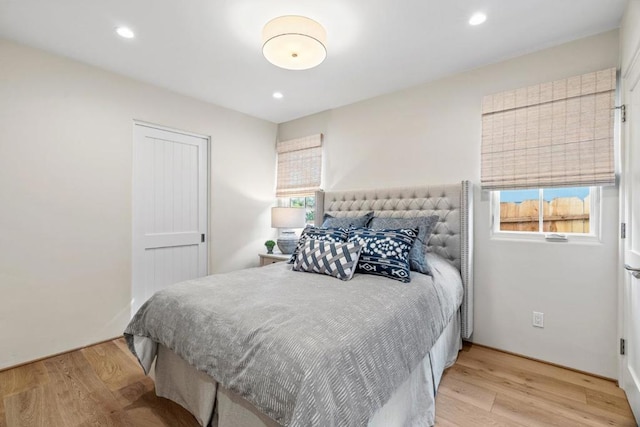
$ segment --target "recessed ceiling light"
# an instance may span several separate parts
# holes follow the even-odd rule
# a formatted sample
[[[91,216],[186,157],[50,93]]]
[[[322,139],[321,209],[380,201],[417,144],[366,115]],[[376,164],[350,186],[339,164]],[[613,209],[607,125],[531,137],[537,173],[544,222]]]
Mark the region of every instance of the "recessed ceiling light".
[[[479,25],[485,22],[487,18],[487,17],[484,13],[478,12],[474,14],[473,14],[469,20],[469,24],[473,26]]]
[[[115,31],[121,37],[129,39],[134,38],[135,34],[134,33],[130,28],[120,26],[122,27],[117,27]]]
[[[272,96],[273,96],[273,98],[277,99],[281,99],[283,98],[283,94],[280,92],[274,92]]]

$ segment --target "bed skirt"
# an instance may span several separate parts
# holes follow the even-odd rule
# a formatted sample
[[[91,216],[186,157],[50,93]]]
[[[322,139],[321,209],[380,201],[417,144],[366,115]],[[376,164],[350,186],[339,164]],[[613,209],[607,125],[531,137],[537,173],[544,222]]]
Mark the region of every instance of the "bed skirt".
[[[152,375],[155,381],[157,395],[172,400],[191,412],[202,426],[221,427],[280,427],[278,423],[258,411],[250,402],[236,394],[218,385],[216,381],[206,374],[195,369],[168,348],[158,344],[158,353]],[[377,411],[368,423],[368,427],[420,426],[433,425],[435,421],[435,396],[443,371],[454,363],[462,344],[460,336],[460,316],[458,312],[447,326],[427,355],[404,383],[399,386],[385,405]]]

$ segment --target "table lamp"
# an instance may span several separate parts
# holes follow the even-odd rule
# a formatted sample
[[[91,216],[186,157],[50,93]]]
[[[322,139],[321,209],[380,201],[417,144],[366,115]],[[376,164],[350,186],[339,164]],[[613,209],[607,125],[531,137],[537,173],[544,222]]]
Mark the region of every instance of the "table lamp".
[[[278,228],[279,232],[277,243],[278,247],[283,254],[291,254],[295,249],[298,239],[293,229],[305,227],[306,221],[306,215],[305,208],[277,207],[273,207],[271,210],[271,224],[272,228]]]

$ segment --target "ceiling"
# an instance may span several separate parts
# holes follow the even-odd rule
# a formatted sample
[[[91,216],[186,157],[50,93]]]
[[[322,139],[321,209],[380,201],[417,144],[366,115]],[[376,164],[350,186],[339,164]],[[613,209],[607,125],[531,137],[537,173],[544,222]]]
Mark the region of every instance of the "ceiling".
[[[0,0],[0,36],[62,55],[190,96],[274,122],[279,123],[437,79],[445,76],[618,27],[626,4],[624,0],[230,0]],[[321,23],[327,31],[328,58],[317,68],[301,71],[279,69],[268,62],[261,54],[261,30],[268,20],[286,14],[305,15]],[[114,28],[121,25],[129,26],[136,34],[135,39],[127,40],[115,35]],[[469,17],[478,10],[489,16],[484,24],[473,27],[468,24]],[[271,97],[276,90],[285,96],[278,100]]]

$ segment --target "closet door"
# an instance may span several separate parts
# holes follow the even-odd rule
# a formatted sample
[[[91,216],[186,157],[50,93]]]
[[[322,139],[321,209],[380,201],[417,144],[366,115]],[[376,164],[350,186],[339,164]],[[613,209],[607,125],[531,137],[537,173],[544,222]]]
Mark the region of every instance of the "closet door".
[[[157,291],[171,284],[208,275],[207,238],[208,210],[208,139],[140,124],[136,124],[134,132],[133,175],[133,240],[132,281],[132,315],[150,297]]]
[[[623,258],[623,272],[621,290],[622,337],[620,363],[621,370],[619,383],[625,391],[636,421],[640,421],[640,31],[635,31],[640,13],[640,3],[630,2],[626,12],[625,34],[629,38],[633,37],[633,43],[623,43],[631,49],[623,49],[623,65],[621,71],[621,99],[627,110],[622,114],[626,119],[621,126],[621,134],[622,170],[620,188],[621,212],[621,222],[626,225],[626,236],[622,238]]]

